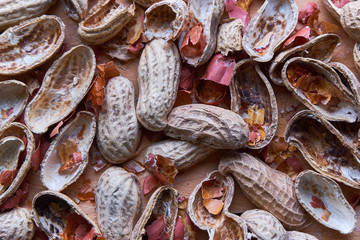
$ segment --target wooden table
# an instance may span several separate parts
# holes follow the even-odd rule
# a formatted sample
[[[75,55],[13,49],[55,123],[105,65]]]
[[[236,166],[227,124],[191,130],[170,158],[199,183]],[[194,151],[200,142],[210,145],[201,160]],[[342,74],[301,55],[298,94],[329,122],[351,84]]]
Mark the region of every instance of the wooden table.
[[[206,175],[209,172],[216,169],[220,158],[223,152],[216,154],[210,159],[187,170],[179,173],[173,186],[178,190],[181,196],[188,197],[194,188]],[[321,10],[320,19],[336,24],[339,26],[337,33],[342,38],[342,44],[336,50],[332,60],[344,63],[360,78],[360,75],[354,67],[352,54],[354,43],[341,28],[335,19],[331,17],[320,0],[314,0]],[[312,219],[309,226],[302,230],[311,234],[320,239],[328,240],[351,239],[360,239],[360,223],[358,223],[353,233],[348,235],[342,235],[335,231],[327,228]],[[68,18],[65,12],[61,1],[57,1],[48,13],[58,15],[66,23],[66,33],[65,44],[66,50],[81,43],[77,35],[77,23]],[[79,192],[84,180],[91,179],[91,185],[94,189],[98,179],[101,174],[106,168],[96,173],[91,165],[89,165],[79,180],[62,192],[74,199]],[[239,186],[236,186],[235,195],[229,211],[239,213],[256,207],[247,200],[241,192]],[[30,201],[36,193],[45,189],[40,180],[39,173],[31,171],[26,180],[30,182],[30,193],[26,206],[31,207]],[[134,84],[137,92],[136,73],[137,59],[129,64],[124,64],[116,63],[121,70],[121,74],[131,80]],[[285,107],[285,103],[284,99],[292,98],[290,93],[283,87],[273,85],[278,101],[280,113]],[[96,222],[95,204],[89,201],[79,203],[80,207]],[[279,122],[277,135],[282,136],[286,124],[286,120],[279,112]],[[149,144],[149,140],[143,136],[139,154],[136,159],[140,160],[144,157],[141,151]],[[251,7],[252,14],[257,10],[263,1],[253,0]],[[103,56],[99,56],[97,64],[103,63],[111,60]],[[161,133],[154,135],[152,141],[157,141],[165,137]],[[300,9],[308,1],[302,0],[296,0]],[[141,205],[143,210],[149,197],[149,196],[145,196]],[[141,184],[148,173],[141,173],[139,177]],[[344,190],[351,191],[355,191],[347,188],[340,184]],[[95,0],[90,0],[90,6],[94,5]],[[360,215],[360,208],[357,206],[356,212]],[[47,63],[44,68],[48,67],[52,63]]]

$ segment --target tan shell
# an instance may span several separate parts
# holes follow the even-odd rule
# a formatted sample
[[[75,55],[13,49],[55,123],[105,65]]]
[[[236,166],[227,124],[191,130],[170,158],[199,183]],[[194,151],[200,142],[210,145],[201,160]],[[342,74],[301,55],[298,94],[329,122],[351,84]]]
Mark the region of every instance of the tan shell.
[[[236,149],[244,147],[248,141],[249,133],[249,128],[243,119],[237,114],[229,110],[214,106],[202,104],[188,104],[190,105],[185,105],[174,108],[170,113],[168,117],[168,125],[164,131],[167,136],[177,139],[186,140],[198,144],[205,144],[214,148],[225,149]]]
[[[274,59],[271,64],[269,71],[269,75],[271,80],[275,83],[279,85],[284,85],[283,81],[281,77],[281,72],[284,65],[287,60],[293,57],[306,57],[311,58],[318,59],[324,62],[328,62],[332,57],[332,55],[337,46],[340,46],[341,40],[339,36],[335,34],[323,34],[302,45],[295,47],[285,51],[279,53]]]
[[[355,1],[347,3],[344,7],[343,5],[342,10],[341,8],[340,22],[343,28],[350,37],[356,41],[360,41],[360,21],[359,16],[360,2],[356,1]]]
[[[192,23],[201,23],[203,27],[203,34],[206,40],[206,45],[202,55],[197,57],[190,58],[182,56],[190,65],[197,66],[201,65],[205,63],[210,59],[213,54],[216,47],[216,40],[218,28],[219,23],[224,10],[224,0],[190,0],[189,5],[189,13],[192,18]],[[179,46],[181,46],[185,36],[185,31],[179,39]]]
[[[227,174],[231,173],[238,183],[246,196],[251,202],[260,208],[270,212],[284,224],[286,228],[297,229],[302,228],[306,222],[307,218],[306,213],[296,199],[295,192],[292,179],[286,174],[273,169],[258,159],[247,153],[228,152],[221,160],[218,167],[221,174]]]
[[[133,240],[141,240],[146,233],[145,226],[151,221],[155,221],[159,216],[164,216],[165,224],[165,228],[169,234],[171,240],[173,239],[178,209],[178,192],[173,188],[169,186],[164,186],[159,188],[153,193],[146,206],[146,207],[137,223],[132,231],[130,239]]]
[[[311,166],[317,171],[327,177],[329,177],[355,188],[360,189],[360,164],[358,160],[360,156],[338,131],[327,121],[314,112],[305,110],[298,113],[289,121],[284,134],[285,141],[297,147]]]
[[[344,138],[352,148],[360,154],[360,130],[360,122],[353,123],[341,122],[331,122],[332,125],[340,132],[340,136]]]
[[[0,214],[0,239],[5,240],[25,240],[32,239],[34,235],[35,231],[34,223],[31,218],[31,215],[29,210],[25,208],[15,208],[10,211]]]
[[[311,170],[307,170],[300,173],[297,177],[295,184],[296,195],[299,201],[308,213],[314,217],[317,221],[325,226],[336,230],[343,234],[348,234],[352,232],[356,225],[356,214],[353,208],[346,200],[339,185],[334,181],[323,176]],[[321,208],[314,208],[311,204],[313,195],[318,198],[324,203],[326,208],[331,214],[328,219],[328,221],[323,220],[322,217],[324,210]]]
[[[49,206],[52,203],[56,203],[65,209],[69,209],[70,213],[75,213],[83,217],[94,229],[96,233],[100,233],[100,231],[96,224],[81,210],[79,206],[68,197],[62,193],[50,191],[42,191],[35,195],[32,201],[32,218],[37,226],[51,239],[57,240],[61,240],[59,233],[63,232],[65,225],[63,219],[58,217],[53,214]]]
[[[132,83],[127,79],[123,77],[117,77],[110,79],[106,85],[100,113],[98,118],[97,139],[97,144],[103,156],[111,163],[122,163],[136,155],[136,151],[141,137],[141,126],[136,117],[135,104],[135,91]]]
[[[26,151],[26,156],[20,168],[18,165],[18,169],[16,177],[12,182],[10,186],[6,189],[7,190],[0,195],[0,205],[11,196],[15,193],[23,181],[31,167],[31,159],[35,146],[34,137],[31,131],[24,125],[20,123],[15,122],[11,123],[4,128],[0,130],[0,139],[11,136],[14,136],[20,139],[24,138],[27,140]]]
[[[310,109],[317,112],[327,119],[331,121],[339,121],[354,122],[359,119],[359,108],[351,95],[346,91],[341,91],[344,89],[340,79],[336,72],[327,64],[315,59],[307,58],[296,57],[287,61],[284,66],[282,70],[282,78],[286,87],[292,92],[294,97],[303,104]],[[311,103],[309,99],[305,95],[301,89],[294,88],[290,83],[288,79],[287,74],[288,68],[293,66],[304,66],[317,74],[322,75],[324,79],[334,85],[334,87],[338,88],[339,90],[337,94],[340,101],[338,105],[332,109],[329,109],[329,107],[320,103],[316,105]]]
[[[243,240],[247,239],[246,236],[247,229],[246,224],[240,217],[234,214],[232,214],[226,211],[225,213],[224,211],[224,218],[221,227],[214,229],[210,229],[209,232],[209,240]]]
[[[274,92],[270,83],[260,69],[259,65],[254,60],[242,60],[236,64],[233,77],[229,86],[230,87],[231,101],[231,110],[239,114],[244,119],[248,117],[247,108],[244,112],[240,112],[243,103],[247,103],[249,106],[256,106],[260,109],[263,108],[265,112],[265,118],[263,127],[266,134],[266,138],[253,146],[248,145],[247,147],[253,149],[260,149],[270,143],[276,132],[278,121],[278,111],[276,99]]]
[[[89,11],[89,15],[81,22],[79,24],[78,33],[84,42],[95,45],[101,44],[109,40],[120,32],[123,28],[135,15],[135,4],[129,1],[125,1],[120,3],[115,0],[103,0]]]
[[[244,27],[243,21],[240,19],[236,19],[228,23],[220,24],[217,36],[217,41],[216,52],[221,52],[222,55],[226,56],[231,52],[239,51],[243,49],[242,46],[242,34]]]
[[[267,62],[271,60],[275,52],[293,31],[296,26],[298,18],[298,9],[295,0],[280,0],[276,1],[266,0],[262,6],[251,19],[243,35],[242,44],[244,49],[250,57],[259,62]],[[265,52],[261,55],[255,48],[265,48]]]
[[[15,25],[25,20],[40,16],[46,12],[55,1],[53,0],[26,0],[28,1],[20,0],[0,0],[0,31],[1,31],[7,28]]]
[[[19,138],[13,136],[9,136],[9,137],[2,138],[0,141],[0,173],[3,171],[14,170],[18,168],[19,156],[20,154],[25,148],[24,142]],[[1,183],[0,186],[0,194],[2,194],[6,189]]]
[[[353,53],[354,62],[355,66],[359,73],[360,71],[360,43],[356,43],[354,46]]]
[[[295,231],[288,231],[285,236],[285,240],[318,240],[317,238],[309,234],[301,232]]]
[[[195,144],[187,141],[168,139],[163,141],[152,143],[146,150],[144,156],[147,157],[149,153],[156,155],[160,155],[167,158],[171,159],[174,163],[177,170],[183,170],[188,168],[204,160],[214,154],[217,150],[208,146],[204,145]]]
[[[54,191],[61,191],[63,190],[78,179],[85,169],[88,163],[89,150],[95,136],[96,130],[96,122],[94,114],[84,111],[80,111],[77,115],[75,119],[67,125],[61,129],[60,133],[57,136],[51,143],[47,151],[41,164],[41,170],[40,175],[43,185],[48,189]],[[70,172],[60,173],[58,171],[63,164],[57,149],[66,139],[71,141],[76,138],[77,146],[77,151],[81,153],[82,161],[83,161],[80,165]]]
[[[135,174],[130,173],[119,167],[109,167],[101,176],[97,184],[95,196],[97,215],[99,226],[105,238],[109,240],[125,239],[129,239],[134,226],[140,214],[141,206],[141,199],[140,184],[138,179]]]
[[[324,4],[326,8],[336,20],[340,22],[340,17],[342,13],[342,8],[339,8],[335,6],[332,0],[323,0],[323,4]]]
[[[40,134],[46,132],[50,126],[60,121],[72,112],[85,95],[90,87],[95,70],[96,64],[94,51],[90,47],[82,45],[80,45],[71,49],[62,55],[62,57],[55,61],[46,74],[40,89],[37,94],[27,106],[25,110],[25,124],[35,133]]]
[[[278,219],[276,218],[269,212],[257,209],[253,209],[255,210],[251,210],[245,211],[242,215],[241,213],[241,218],[245,220],[248,230],[251,235],[257,239],[276,240],[284,240],[286,231]]]
[[[88,0],[62,0],[64,6],[68,16],[74,20],[77,21],[79,21],[85,18],[88,8]]]
[[[42,16],[42,17],[31,19],[8,29],[0,35],[0,75],[17,75],[31,70],[43,64],[53,56],[61,47],[65,37],[65,25],[59,17],[55,16]]]
[[[195,187],[188,200],[188,210],[189,216],[193,222],[198,227],[203,230],[207,230],[221,228],[225,212],[227,212],[232,200],[234,193],[234,182],[231,176],[222,176],[217,170],[212,172],[208,173],[206,177]],[[224,205],[222,211],[218,215],[214,215],[208,212],[208,210],[204,207],[203,203],[202,192],[202,182],[210,180],[214,178],[220,183],[224,190],[223,195],[220,200],[223,201]]]
[[[137,118],[144,127],[152,131],[162,131],[166,126],[166,119],[174,104],[176,99],[180,79],[181,65],[180,57],[176,45],[171,41],[166,41],[162,39],[155,39],[146,45],[141,55],[138,67],[138,74],[139,96],[136,108]]]
[[[173,0],[163,0],[152,5],[147,9],[145,13],[144,26],[145,29],[144,34],[147,39],[151,40],[154,38],[162,38],[166,40],[176,40],[180,35],[183,31],[187,30],[187,24],[189,20],[187,4],[183,1]]]
[[[11,113],[10,113],[6,119],[2,116],[0,120],[0,129],[2,128],[14,120],[22,113],[26,106],[29,95],[27,85],[19,81],[15,80],[9,80],[0,82],[0,109],[4,111],[9,110],[7,109],[12,109]]]
[[[160,0],[134,0],[136,3],[144,7],[148,7],[157,2],[162,1]]]

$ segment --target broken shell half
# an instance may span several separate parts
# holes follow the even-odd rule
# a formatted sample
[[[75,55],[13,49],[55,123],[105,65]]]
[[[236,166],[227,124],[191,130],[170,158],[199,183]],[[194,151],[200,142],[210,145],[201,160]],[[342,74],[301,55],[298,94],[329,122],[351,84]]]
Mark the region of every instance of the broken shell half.
[[[285,239],[283,240],[318,240],[317,238],[309,234],[301,232],[295,231],[288,231],[287,233],[286,231]]]
[[[77,21],[79,21],[85,18],[88,8],[88,0],[62,0],[64,6],[68,16],[74,20]]]
[[[343,122],[331,122],[332,125],[340,132],[341,136],[342,137],[346,140],[351,147],[360,154],[360,122],[351,123]]]
[[[15,137],[19,139],[23,140],[26,147],[25,157],[21,165],[22,166],[17,166],[17,173],[15,178],[12,182],[10,186],[6,189],[7,190],[0,195],[0,205],[7,199],[15,193],[23,181],[31,167],[31,160],[35,145],[34,137],[31,131],[24,125],[20,123],[14,122],[8,125],[4,128],[0,130],[0,139],[3,139],[7,137]],[[10,150],[14,151],[14,149]]]
[[[360,42],[358,42],[354,45],[353,54],[354,62],[355,66],[359,73],[360,71]]]
[[[97,45],[105,42],[109,40],[120,32],[123,28],[130,20],[134,18],[135,14],[135,5],[133,2],[127,1],[120,2],[115,0],[106,0],[98,4],[97,8],[93,8],[89,11],[89,15],[83,21],[79,23],[78,33],[82,40],[89,44]]]
[[[296,114],[289,122],[285,130],[284,137],[286,142],[295,146],[299,150],[310,165],[317,171],[325,176],[344,183],[355,188],[360,189],[360,155],[345,139],[333,125],[316,113],[307,109]]]
[[[248,230],[249,234],[254,238],[259,239],[278,240],[282,240],[286,233],[286,231],[278,219],[270,213],[263,210],[256,209],[252,210],[245,211],[242,215],[241,213],[241,218],[245,220]]]
[[[173,188],[169,186],[164,186],[157,189],[152,195],[147,204],[145,209],[140,218],[137,222],[132,232],[130,240],[137,240],[144,239],[144,235],[146,235],[146,228],[152,224],[154,220],[155,221],[162,217],[163,217],[165,227],[164,228],[168,235],[170,240],[174,238],[174,233],[177,216],[178,208],[178,192]]]
[[[15,80],[9,80],[0,82],[0,108],[1,112],[0,123],[0,129],[2,128],[14,120],[22,113],[26,106],[28,99],[29,95],[27,85],[22,82]]]
[[[356,214],[353,208],[346,200],[338,184],[334,181],[323,176],[322,175],[310,170],[306,170],[299,174],[295,182],[295,189],[298,200],[309,214],[313,216],[316,220],[325,226],[336,230],[343,234],[348,234],[352,232],[356,225]]]
[[[95,55],[93,51],[90,47],[82,45],[74,47],[62,55],[62,57],[55,61],[48,71],[46,73],[40,89],[34,98],[26,107],[24,116],[26,125],[35,133],[41,134],[46,132],[50,126],[60,121],[70,114],[73,110],[83,98],[90,87],[95,71],[96,64]]]
[[[88,163],[89,150],[95,136],[96,130],[96,122],[94,114],[85,111],[81,111],[77,115],[75,119],[67,125],[63,127],[58,135],[51,143],[46,153],[42,162],[40,175],[43,185],[50,190],[55,191],[61,191],[63,190],[78,179],[85,169]],[[69,166],[69,168],[62,171],[59,170],[64,166]],[[74,157],[76,153],[79,157],[79,159]]]
[[[19,138],[13,136],[9,136],[9,137],[2,138],[0,141],[0,174],[4,171],[8,171],[17,170],[19,161],[19,156],[20,154],[25,148],[24,142]],[[7,187],[6,187],[0,183],[0,194],[1,194],[5,191]]]
[[[135,2],[136,3],[144,7],[148,7],[157,2],[162,1],[160,0],[134,0]]]
[[[276,132],[278,121],[278,111],[276,99],[274,92],[270,83],[260,69],[256,61],[250,60],[242,60],[236,64],[233,77],[230,84],[231,104],[231,110],[239,114],[248,123],[251,133],[251,126],[255,124],[252,123],[253,119],[247,120],[247,119],[252,118],[249,113],[249,111],[256,109],[260,112],[261,108],[264,112],[262,117],[264,118],[256,122],[263,128],[266,135],[264,139],[254,143],[248,142],[248,148],[255,149],[260,149],[270,143]]]
[[[244,50],[248,53],[250,57],[259,62],[267,62],[271,60],[275,52],[293,31],[296,26],[298,18],[298,9],[295,0],[277,0],[279,1],[266,0],[262,6],[255,15],[251,19],[243,35],[242,43]]]
[[[220,25],[219,28],[217,38],[217,43],[216,52],[221,52],[222,55],[227,56],[229,53],[242,50],[243,49],[242,44],[242,33],[244,28],[244,24],[242,20],[240,19],[235,19],[235,20]]]
[[[25,21],[18,25],[8,29],[0,35],[0,75],[18,75],[33,69],[43,64],[53,56],[60,48],[65,38],[65,25],[59,17],[55,16],[44,16],[32,19]]]
[[[254,204],[260,208],[265,210],[271,213],[283,223],[285,227],[292,229],[296,228],[296,230],[305,226],[307,219],[307,214],[298,202],[295,195],[294,185],[292,179],[286,174],[272,168],[257,158],[249,154],[232,151],[224,155],[220,161],[218,168],[221,174],[232,174],[232,175],[238,183],[246,197]]]
[[[326,8],[337,21],[340,21],[340,17],[342,13],[342,8],[340,8],[336,7],[333,0],[323,0],[323,2]]]
[[[204,64],[210,59],[213,54],[216,47],[216,42],[218,27],[220,20],[224,10],[224,0],[190,0],[189,5],[189,13],[192,18],[191,22],[195,25],[194,23],[201,23],[203,30],[203,34],[205,38],[206,45],[201,55],[199,56],[188,57],[182,56],[190,65],[197,66]],[[181,46],[183,42],[185,36],[185,32],[181,36],[179,40],[179,46]]]
[[[338,35],[329,33],[331,34],[325,34],[318,36],[310,41],[304,44],[290,49],[279,53],[272,62],[269,70],[269,74],[270,78],[275,84],[282,85],[284,84],[281,76],[281,72],[284,65],[287,60],[293,57],[306,57],[320,60],[324,62],[328,62],[332,57],[332,55],[336,47],[340,45],[341,41],[340,37]]]
[[[353,98],[348,91],[342,91],[344,88],[340,79],[336,72],[328,65],[318,60],[309,58],[295,57],[286,62],[282,70],[282,78],[286,87],[293,93],[294,97],[310,109],[320,114],[325,118],[332,121],[339,121],[354,122],[359,119],[359,108]],[[300,88],[306,88],[306,83],[311,84],[307,93]],[[316,89],[314,94],[311,87],[315,87]]]
[[[208,232],[212,229],[217,229],[221,228],[225,216],[224,214],[230,206],[233,197],[234,191],[234,182],[231,176],[222,176],[218,171],[214,171],[207,174],[206,178],[197,185],[189,197],[188,202],[188,210],[189,216],[194,224],[203,230],[207,230]],[[203,190],[203,183],[214,180],[215,179],[218,185],[219,183],[222,189],[223,189],[221,198],[219,200],[223,203],[223,207],[219,213],[215,215],[210,213],[205,206],[203,196],[202,194]]]
[[[85,224],[87,228],[94,229],[94,233],[100,233],[99,229],[93,221],[81,210],[79,206],[68,197],[62,193],[50,191],[43,191],[34,196],[32,203],[32,218],[37,226],[51,239],[57,240],[64,239],[60,234],[63,234],[67,224],[71,224],[70,221],[76,223],[80,224]]]
[[[145,13],[144,26],[145,29],[144,34],[147,39],[151,40],[154,38],[162,38],[166,40],[175,40],[179,37],[182,32],[187,30],[187,24],[189,20],[188,7],[184,1],[172,0],[163,0],[152,5],[147,9]]]
[[[226,211],[225,213],[224,211],[224,218],[222,223],[220,227],[215,229],[210,229],[209,232],[209,240],[243,240],[247,239],[246,236],[247,229],[246,224],[244,220],[238,216],[234,214],[232,214]]]
[[[177,170],[183,170],[188,168],[204,160],[214,154],[218,150],[205,145],[199,144],[195,144],[187,141],[179,140],[170,139],[162,141],[153,143],[149,145],[145,152],[145,159],[150,153],[154,155],[159,155],[166,158],[171,159],[174,163]]]
[[[25,208],[15,208],[10,211],[2,213],[0,215],[0,222],[1,226],[0,231],[0,239],[5,240],[21,240],[32,239],[34,235],[35,231],[35,227],[33,222],[31,218],[31,215],[29,210]]]

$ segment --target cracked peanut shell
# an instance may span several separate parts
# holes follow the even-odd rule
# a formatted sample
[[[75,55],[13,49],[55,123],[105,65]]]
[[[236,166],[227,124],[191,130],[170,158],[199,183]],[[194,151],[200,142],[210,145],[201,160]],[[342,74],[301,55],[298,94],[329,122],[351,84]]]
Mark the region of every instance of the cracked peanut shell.
[[[230,53],[237,51],[239,51],[243,49],[242,44],[242,35],[244,27],[243,21],[240,19],[236,19],[228,23],[220,24],[217,36],[217,41],[216,52],[221,52],[222,55],[226,56]]]
[[[84,19],[87,13],[88,7],[88,0],[62,0],[66,12],[69,17],[76,21],[80,21],[80,20]]]
[[[33,222],[31,218],[31,215],[29,210],[25,208],[13,208],[11,211],[0,213],[0,239],[5,240],[25,240],[32,239],[34,235],[35,231],[35,227]]]

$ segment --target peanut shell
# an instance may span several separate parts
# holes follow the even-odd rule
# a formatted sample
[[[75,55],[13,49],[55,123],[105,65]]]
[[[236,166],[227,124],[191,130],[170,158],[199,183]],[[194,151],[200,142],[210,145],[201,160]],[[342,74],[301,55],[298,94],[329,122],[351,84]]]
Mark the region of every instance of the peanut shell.
[[[217,36],[217,44],[215,53],[216,52],[221,52],[222,55],[227,56],[229,53],[242,50],[243,49],[242,44],[242,34],[244,27],[243,21],[240,19],[236,19],[228,23],[220,24]]]
[[[151,153],[154,155],[160,155],[173,161],[177,170],[183,170],[188,168],[204,160],[214,154],[217,150],[206,145],[195,144],[187,141],[169,139],[162,141],[153,143],[149,145],[144,154],[145,158]]]
[[[55,16],[43,16],[22,22],[18,25],[10,28],[3,32],[0,36],[0,75],[16,75],[24,73],[33,69],[43,64],[51,58],[60,48],[65,38],[65,25],[59,17]]]
[[[25,240],[32,239],[34,235],[35,231],[34,223],[31,218],[31,215],[29,210],[25,208],[15,208],[10,211],[2,213],[0,213],[0,239],[5,240]]]
[[[340,21],[341,24],[343,28],[346,32],[352,39],[356,41],[360,41],[360,23],[359,14],[360,6],[360,2],[356,1],[351,1],[341,8]]]
[[[64,4],[65,10],[68,16],[74,20],[77,21],[79,21],[85,18],[88,8],[88,0],[62,0],[63,4]]]
[[[138,67],[138,74],[139,96],[136,108],[137,118],[144,127],[152,131],[162,131],[166,126],[166,119],[174,104],[176,99],[180,78],[181,65],[180,58],[176,45],[171,41],[166,41],[162,39],[155,39],[146,45],[141,55]]]
[[[293,181],[289,176],[284,173],[273,169],[261,161],[249,154],[245,153],[228,152],[221,160],[218,167],[221,174],[226,174],[231,173],[238,183],[246,196],[251,202],[260,208],[270,212],[284,224],[286,228],[297,229],[304,227],[307,219],[306,213],[299,203],[296,198]]]
[[[301,232],[295,231],[288,231],[285,236],[285,240],[318,240],[317,238],[309,234]]]
[[[162,1],[160,0],[134,0],[136,3],[144,7],[148,7],[157,2]]]
[[[94,51],[90,47],[82,45],[74,47],[65,53],[56,61],[53,64],[46,73],[40,89],[36,95],[28,105],[25,110],[25,123],[33,132],[38,134],[45,133],[50,126],[60,121],[70,114],[73,110],[83,98],[89,89],[94,75],[96,64]]]
[[[165,134],[170,137],[177,139],[186,140],[198,144],[204,144],[214,148],[227,149],[237,149],[245,146],[249,137],[249,128],[243,119],[237,114],[229,110],[209,105],[199,104],[191,104],[177,107],[172,110],[168,117],[168,125],[165,130]]]
[[[360,71],[360,43],[358,42],[356,43],[355,43],[353,51],[354,64],[356,68],[358,71],[359,73]]]
[[[0,5],[0,31],[1,31],[7,28],[15,25],[25,20],[40,16],[46,12],[55,1],[53,0],[26,0],[28,1],[20,0],[1,0]]]
[[[95,196],[98,224],[105,238],[109,240],[116,239],[130,239],[130,235],[140,214],[141,204],[140,184],[137,177],[133,174],[126,171],[122,168],[118,167],[110,167],[100,177],[96,187]]]
[[[106,85],[98,120],[97,137],[97,144],[103,156],[111,163],[122,163],[136,155],[136,151],[140,140],[141,134],[140,124],[139,123],[136,116],[135,105],[135,91],[132,83],[127,79],[123,77],[116,77],[111,79],[110,79]]]

